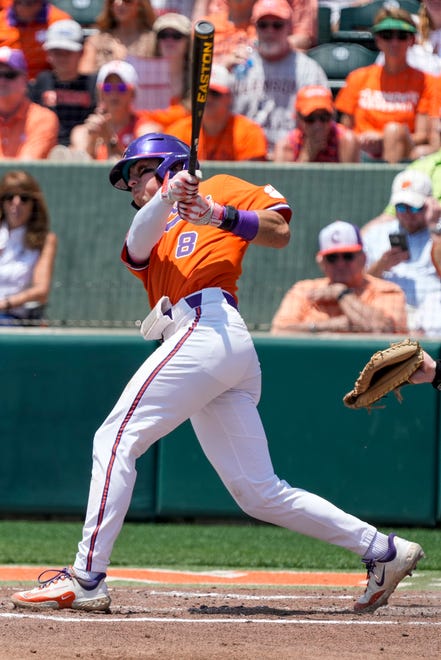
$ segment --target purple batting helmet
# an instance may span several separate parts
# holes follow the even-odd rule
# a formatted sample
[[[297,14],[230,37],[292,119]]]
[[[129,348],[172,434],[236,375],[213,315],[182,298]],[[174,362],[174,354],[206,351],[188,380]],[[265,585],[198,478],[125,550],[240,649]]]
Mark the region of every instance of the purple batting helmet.
[[[171,135],[156,133],[149,133],[136,139],[129,144],[123,155],[121,160],[116,163],[109,174],[109,178],[112,185],[119,190],[129,191],[128,183],[130,167],[139,160],[144,159],[157,158],[162,160],[156,170],[155,176],[162,181],[165,177],[167,172],[170,172],[170,178],[180,170],[188,168],[190,152],[190,147],[182,141]]]

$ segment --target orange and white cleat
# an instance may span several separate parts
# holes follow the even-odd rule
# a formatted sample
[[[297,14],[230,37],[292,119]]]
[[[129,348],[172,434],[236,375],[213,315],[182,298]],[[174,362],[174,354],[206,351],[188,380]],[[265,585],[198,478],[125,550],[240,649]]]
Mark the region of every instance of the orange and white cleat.
[[[12,601],[16,607],[39,609],[69,609],[89,611],[108,611],[111,601],[105,581],[105,573],[99,574],[96,579],[89,581],[77,578],[72,567],[60,569],[49,569],[40,574],[38,578],[39,585],[31,590],[18,592],[12,595]],[[41,579],[48,574],[54,574],[47,579]]]

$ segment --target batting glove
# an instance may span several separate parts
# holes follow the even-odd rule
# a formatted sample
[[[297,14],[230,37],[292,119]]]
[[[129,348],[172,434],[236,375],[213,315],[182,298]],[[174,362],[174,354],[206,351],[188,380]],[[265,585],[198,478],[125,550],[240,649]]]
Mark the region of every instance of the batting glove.
[[[195,198],[198,194],[199,179],[197,176],[191,175],[187,170],[181,170],[170,179],[168,171],[162,184],[161,193],[162,199],[171,203],[178,202],[188,201]]]
[[[218,204],[212,200],[205,198],[198,194],[196,198],[188,201],[182,201],[178,203],[178,212],[181,218],[186,221],[196,225],[210,225],[218,227],[221,225],[224,219],[224,206]]]

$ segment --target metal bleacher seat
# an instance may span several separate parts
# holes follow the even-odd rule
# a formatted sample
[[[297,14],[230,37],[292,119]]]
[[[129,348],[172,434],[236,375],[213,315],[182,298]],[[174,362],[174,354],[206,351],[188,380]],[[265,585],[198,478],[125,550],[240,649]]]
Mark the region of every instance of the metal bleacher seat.
[[[357,43],[345,42],[333,42],[321,44],[312,48],[307,51],[307,55],[318,63],[324,70],[328,78],[330,88],[334,96],[344,84],[347,75],[354,69],[369,65],[373,63],[377,57],[377,53]]]
[[[392,6],[399,7],[408,11],[412,14],[417,14],[419,10],[420,4],[419,0],[374,0],[363,5],[342,8],[340,12],[339,29],[333,33],[331,37],[333,41],[358,43],[363,45],[368,48],[376,50],[374,39],[370,31],[377,13],[383,6],[390,7]]]
[[[65,11],[76,21],[85,28],[93,26],[98,15],[102,9],[104,0],[53,0],[53,4]]]

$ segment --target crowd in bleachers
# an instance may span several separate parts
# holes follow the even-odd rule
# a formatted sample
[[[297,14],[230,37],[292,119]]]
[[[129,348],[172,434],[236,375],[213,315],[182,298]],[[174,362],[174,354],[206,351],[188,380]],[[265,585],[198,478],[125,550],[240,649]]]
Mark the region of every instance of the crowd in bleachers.
[[[153,131],[168,133],[188,142],[191,134],[189,90],[192,24],[205,17],[215,25],[214,62],[200,138],[200,160],[312,163],[402,163],[405,172],[423,169],[433,188],[420,205],[385,201],[385,219],[395,224],[390,233],[403,233],[408,239],[406,250],[386,245],[378,256],[384,268],[369,266],[369,255],[375,249],[366,250],[368,275],[394,281],[393,271],[412,264],[417,278],[422,258],[436,294],[441,290],[439,260],[431,246],[438,238],[441,192],[438,181],[441,164],[440,116],[441,100],[441,0],[232,0],[52,0],[0,0],[0,159],[68,161],[114,161],[120,158],[128,144],[139,135]],[[361,234],[375,237],[380,251],[377,224]],[[426,331],[415,324],[413,314],[409,329]],[[409,185],[418,187],[411,175]],[[4,250],[0,243],[0,264]],[[16,203],[22,203],[18,190]]]

